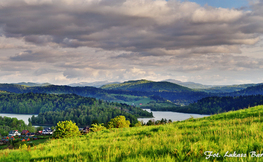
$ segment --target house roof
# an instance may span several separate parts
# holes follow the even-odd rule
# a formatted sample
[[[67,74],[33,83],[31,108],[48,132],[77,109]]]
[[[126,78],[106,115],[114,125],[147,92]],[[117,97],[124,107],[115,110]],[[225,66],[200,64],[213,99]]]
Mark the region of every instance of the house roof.
[[[29,132],[30,131],[26,130],[24,130],[20,133],[25,134]]]

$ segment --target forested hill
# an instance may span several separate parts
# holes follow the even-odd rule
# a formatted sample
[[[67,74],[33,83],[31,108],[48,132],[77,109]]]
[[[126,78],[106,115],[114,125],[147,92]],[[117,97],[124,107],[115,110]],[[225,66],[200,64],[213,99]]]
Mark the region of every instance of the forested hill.
[[[233,92],[226,95],[233,96],[248,95],[256,95],[258,94],[263,95],[263,84],[260,84],[253,86],[245,88],[245,89],[235,92]]]
[[[178,104],[187,104],[195,102],[203,98],[213,96],[217,96],[221,97],[226,96],[254,95],[261,94],[263,95],[263,84],[258,85],[249,87],[240,91],[229,93],[208,93],[199,91],[195,91],[185,87],[175,84],[167,82],[155,82],[144,80],[138,81],[129,81],[121,84],[117,84],[107,85],[101,88],[89,87],[76,87],[53,85],[37,87],[32,87],[20,85],[12,84],[0,84],[0,91],[19,93],[27,93],[31,92],[36,93],[59,94],[75,94],[86,97],[92,97],[109,101],[120,102],[129,102],[129,104],[136,102],[132,99],[137,98],[141,98],[147,96],[150,103],[151,96],[155,95],[171,101]]]
[[[39,86],[29,86],[14,84],[0,84],[0,90],[5,91],[17,93],[26,93],[30,92],[37,93],[73,93],[84,96],[89,94],[92,95],[103,92],[103,90],[98,88],[92,87],[79,87],[61,86],[57,85]]]
[[[182,112],[190,113],[209,114],[213,114],[237,110],[249,107],[251,107],[259,105],[263,105],[263,95],[251,95],[247,96],[229,97],[209,97],[199,100],[195,103],[190,104],[187,106],[182,107],[178,108],[178,107],[175,108],[171,111]]]
[[[62,94],[75,94],[86,97],[92,97],[105,100],[111,101],[115,101],[119,99],[118,96],[123,95],[142,96],[146,96],[149,98],[154,95],[167,99],[175,103],[182,104],[180,103],[186,104],[191,103],[205,97],[210,96],[204,92],[197,92],[185,87],[180,86],[172,83],[164,82],[159,82],[143,81],[150,84],[138,84],[138,87],[131,90],[109,89],[110,90],[92,87],[77,87],[63,86],[53,85],[37,87],[31,87],[13,84],[0,84],[0,90],[5,91],[16,93],[27,93],[31,92],[35,93]],[[142,90],[149,90],[147,91],[140,91]],[[119,100],[120,103],[124,101]],[[155,91],[151,91],[152,88]],[[135,101],[131,101],[131,103],[133,102]]]
[[[230,93],[240,91],[245,89],[249,87],[260,85],[261,84],[241,84],[237,85],[233,85],[219,86],[215,86],[210,88],[202,89],[198,89],[201,91],[203,91],[209,93]]]
[[[91,108],[93,107],[102,108],[121,109],[127,113],[131,113],[137,117],[147,117],[151,116],[151,114],[139,108],[130,106],[126,104],[116,103],[110,102],[106,102],[102,100],[98,100],[94,98],[84,97],[73,94],[62,94],[58,95],[52,94],[36,94],[32,93],[20,94],[16,94],[0,94],[0,113],[8,113],[31,114],[37,114],[41,112],[55,111],[59,112],[65,110],[69,108],[76,108],[82,106],[88,106]],[[92,112],[95,114],[98,112]]]
[[[138,91],[153,92],[164,92],[162,91],[171,92],[187,92],[194,91],[189,88],[181,86],[180,85],[164,81],[160,82],[156,82],[145,80],[139,80],[135,81],[128,81],[123,83],[117,84],[111,84],[105,85],[100,88],[105,89],[113,89],[117,90],[117,89],[134,91]]]

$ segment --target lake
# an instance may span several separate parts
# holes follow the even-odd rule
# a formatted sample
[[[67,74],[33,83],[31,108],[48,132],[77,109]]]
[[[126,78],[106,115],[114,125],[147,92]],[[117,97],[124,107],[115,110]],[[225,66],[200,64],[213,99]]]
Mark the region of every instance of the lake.
[[[167,120],[171,119],[173,121],[178,121],[185,120],[192,117],[193,116],[195,118],[199,118],[207,116],[210,116],[208,115],[193,114],[183,113],[167,111],[152,111],[154,118],[138,118],[138,121],[143,121],[145,123],[152,119],[157,120],[161,120],[162,118],[166,118]],[[0,116],[5,116],[14,118],[14,117],[20,120],[22,119],[27,125],[28,123],[28,119],[32,117],[33,115],[37,116],[39,114],[14,114],[4,113],[0,113]],[[143,109],[149,112],[151,112],[151,110],[149,109]]]
[[[33,115],[37,116],[39,114],[16,114],[4,113],[0,113],[0,116],[4,117],[4,116],[13,118],[17,118],[19,120],[23,120],[25,123],[26,124],[28,125],[29,121],[28,123],[28,119],[32,117]]]
[[[142,122],[146,123],[150,120],[153,119],[156,121],[157,120],[161,120],[162,118],[166,118],[167,120],[171,119],[173,121],[180,121],[188,119],[192,117],[197,118],[201,118],[207,116],[211,116],[209,115],[192,114],[187,113],[183,113],[167,111],[152,111],[149,109],[142,109],[145,110],[149,112],[152,112],[154,117],[155,118],[138,118],[138,121],[144,121]]]

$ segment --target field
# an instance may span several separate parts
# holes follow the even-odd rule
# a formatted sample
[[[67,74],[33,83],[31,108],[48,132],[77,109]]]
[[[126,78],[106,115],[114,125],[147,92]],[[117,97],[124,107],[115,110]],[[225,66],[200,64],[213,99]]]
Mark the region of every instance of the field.
[[[263,151],[263,145],[262,141],[263,137],[263,126],[262,122],[263,106],[257,106],[252,108],[244,109],[233,112],[224,113],[203,118],[195,119],[190,119],[186,121],[176,122],[167,125],[147,126],[118,129],[111,129],[89,134],[75,138],[57,140],[53,139],[39,145],[31,147],[24,145],[15,150],[0,150],[0,161],[91,161],[143,161],[147,162],[152,161],[205,161],[263,161],[263,157],[260,156]],[[247,156],[245,157],[234,157],[236,156]],[[208,156],[210,153],[215,156]],[[257,155],[260,157],[253,157]]]

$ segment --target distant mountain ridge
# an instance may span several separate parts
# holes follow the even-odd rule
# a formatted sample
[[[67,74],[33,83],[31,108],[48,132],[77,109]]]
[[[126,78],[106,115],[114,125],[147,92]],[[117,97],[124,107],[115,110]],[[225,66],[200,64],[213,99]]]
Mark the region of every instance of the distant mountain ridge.
[[[182,86],[187,87],[193,89],[204,89],[213,87],[213,85],[204,85],[199,83],[191,82],[183,82],[178,80],[172,79],[166,79],[168,80],[163,80],[165,81],[181,85]]]
[[[209,93],[229,93],[233,92],[240,91],[249,87],[256,86],[260,84],[261,83],[257,84],[252,83],[250,84],[243,84],[225,85],[204,85],[199,83],[191,82],[182,82],[178,80],[170,79],[168,79],[163,81],[166,81],[184,86],[189,88],[198,90],[203,91]]]
[[[115,82],[101,81],[97,81],[95,82],[86,82],[74,83],[68,84],[68,86],[75,87],[81,87],[90,86],[98,88],[104,85],[111,84],[117,84],[121,82]]]
[[[257,86],[261,84],[240,84],[238,85],[233,85],[219,86],[215,86],[210,88],[204,89],[199,89],[202,91],[209,93],[230,93],[234,92],[241,91],[247,88]]]
[[[27,82],[20,82],[18,83],[10,83],[13,84],[21,85],[33,87],[40,86],[44,86],[53,85],[49,83],[41,83]]]

